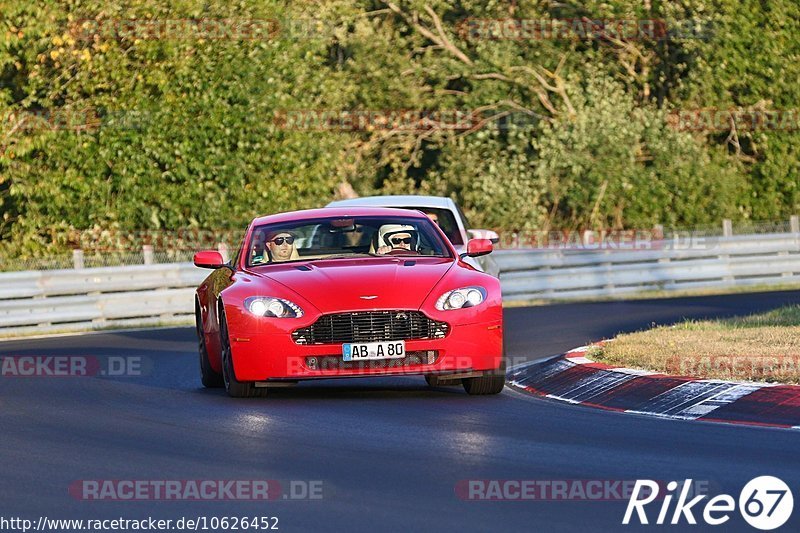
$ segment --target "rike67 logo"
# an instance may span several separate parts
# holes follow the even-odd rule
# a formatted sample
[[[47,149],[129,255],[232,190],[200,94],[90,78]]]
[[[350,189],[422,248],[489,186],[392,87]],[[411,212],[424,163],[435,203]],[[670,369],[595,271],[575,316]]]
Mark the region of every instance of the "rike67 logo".
[[[676,525],[681,523],[698,524],[694,513],[698,513],[706,524],[714,526],[725,524],[737,507],[734,497],[726,494],[717,495],[700,505],[707,495],[691,496],[692,479],[686,479],[680,488],[678,482],[673,481],[667,484],[665,494],[659,494],[660,485],[656,481],[648,480],[637,480],[627,506],[622,524],[626,525],[638,522],[643,525],[649,524],[653,514],[648,517],[645,507],[658,499],[661,504],[655,523],[659,525],[668,524]],[[773,530],[783,525],[790,518],[793,508],[793,495],[787,484],[780,479],[772,476],[760,476],[749,481],[742,490],[738,499],[738,510],[745,521],[753,527],[762,530]],[[671,504],[676,495],[677,500],[673,509]]]

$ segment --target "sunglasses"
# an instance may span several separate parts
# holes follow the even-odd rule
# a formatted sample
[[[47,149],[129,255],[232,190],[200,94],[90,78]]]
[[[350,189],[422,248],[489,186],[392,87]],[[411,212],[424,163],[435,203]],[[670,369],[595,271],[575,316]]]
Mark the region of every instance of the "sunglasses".
[[[290,245],[294,243],[295,238],[293,237],[277,237],[270,241],[277,245],[283,245],[284,243],[285,242]]]
[[[412,239],[411,237],[408,237],[404,238],[394,238],[390,239],[390,241],[393,245],[406,244],[410,244],[412,243]]]

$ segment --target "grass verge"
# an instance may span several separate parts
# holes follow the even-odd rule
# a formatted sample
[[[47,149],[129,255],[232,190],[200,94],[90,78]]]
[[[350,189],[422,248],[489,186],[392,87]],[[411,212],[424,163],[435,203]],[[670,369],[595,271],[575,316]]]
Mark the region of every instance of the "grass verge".
[[[800,305],[795,305],[745,317],[708,321],[687,321],[671,326],[662,326],[646,331],[620,335],[612,342],[591,351],[588,356],[597,361],[612,365],[643,369],[675,375],[711,378],[800,384]]]

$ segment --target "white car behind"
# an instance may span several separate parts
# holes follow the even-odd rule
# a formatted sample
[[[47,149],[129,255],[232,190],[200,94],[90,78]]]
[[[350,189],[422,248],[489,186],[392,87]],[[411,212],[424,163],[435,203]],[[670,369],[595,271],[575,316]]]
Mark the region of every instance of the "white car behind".
[[[412,195],[394,195],[392,196],[378,196],[362,197],[331,202],[325,207],[368,207],[389,207],[419,210],[435,217],[440,227],[460,254],[466,253],[466,244],[469,239],[482,238],[490,239],[494,243],[500,241],[497,233],[491,230],[475,229],[470,228],[465,216],[459,207],[451,198],[430,196]],[[499,276],[499,268],[495,260],[489,254],[476,258],[466,257],[464,261],[482,271],[497,277]]]

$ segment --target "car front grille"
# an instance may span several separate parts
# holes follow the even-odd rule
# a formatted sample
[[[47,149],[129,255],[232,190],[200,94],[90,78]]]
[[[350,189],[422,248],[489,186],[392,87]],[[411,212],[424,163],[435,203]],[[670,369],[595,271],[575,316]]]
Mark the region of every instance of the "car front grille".
[[[293,340],[298,344],[308,345],[313,344],[321,344],[386,341],[420,339],[437,339],[445,337],[449,328],[448,324],[430,319],[421,312],[399,310],[395,311],[377,311],[334,314],[323,315],[312,325],[292,332]]]
[[[431,365],[436,363],[439,357],[439,352],[435,350],[428,350],[426,351],[419,351],[407,352],[404,358],[375,360],[349,361],[344,361],[342,356],[316,356],[306,357],[306,366],[312,370],[342,370],[365,369],[393,369],[418,365]]]

